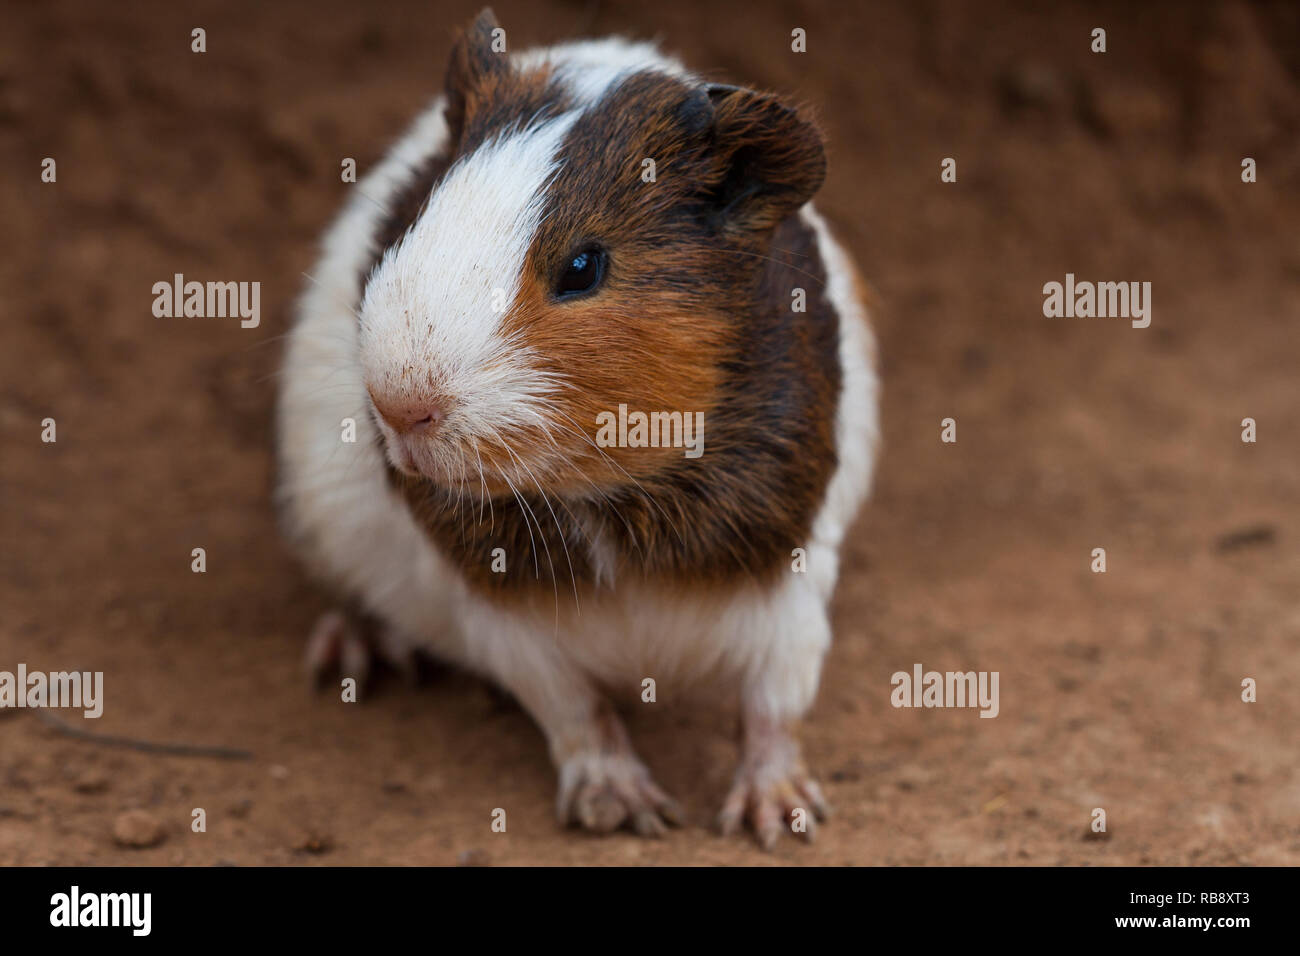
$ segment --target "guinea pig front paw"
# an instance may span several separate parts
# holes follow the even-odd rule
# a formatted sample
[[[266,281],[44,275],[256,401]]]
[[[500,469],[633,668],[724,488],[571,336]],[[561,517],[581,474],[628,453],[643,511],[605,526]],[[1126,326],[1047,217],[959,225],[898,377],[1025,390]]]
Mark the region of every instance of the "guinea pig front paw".
[[[789,734],[781,733],[747,740],[744,755],[718,819],[718,827],[724,835],[733,835],[745,822],[751,827],[764,850],[772,850],[784,829],[810,842],[815,838],[818,821],[825,821],[830,816],[830,808],[819,786],[804,767],[797,742]]]
[[[579,752],[561,764],[557,810],[561,824],[580,826],[595,833],[607,833],[626,826],[643,836],[658,837],[666,833],[666,825],[680,825],[682,818],[680,806],[652,780],[648,769],[635,755],[601,751]]]

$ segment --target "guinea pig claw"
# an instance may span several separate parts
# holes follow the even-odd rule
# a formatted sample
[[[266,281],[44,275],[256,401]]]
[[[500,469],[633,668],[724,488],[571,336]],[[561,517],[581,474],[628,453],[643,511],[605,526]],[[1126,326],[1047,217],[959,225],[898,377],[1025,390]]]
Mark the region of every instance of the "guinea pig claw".
[[[647,768],[633,754],[579,753],[565,761],[560,772],[560,788],[557,807],[560,822],[565,825],[577,825],[591,832],[605,834],[625,827],[644,837],[658,838],[666,834],[669,825],[679,825],[682,818],[680,806],[652,781]]]
[[[718,828],[724,836],[734,835],[747,822],[763,850],[772,851],[784,831],[792,832],[811,844],[815,839],[819,821],[827,820],[831,812],[818,784],[799,767],[785,773],[773,772],[774,768],[761,765],[746,764],[740,768],[718,818]]]
[[[338,611],[331,611],[323,614],[318,618],[309,634],[304,654],[304,667],[314,687],[321,688],[331,673],[341,665],[345,645],[356,639],[352,628],[345,615]]]
[[[380,661],[392,667],[410,683],[415,683],[417,672],[414,652],[401,646],[384,626],[365,627],[343,611],[334,610],[322,614],[315,624],[308,638],[304,659],[304,665],[313,686],[318,689],[325,687],[333,676],[355,679],[358,689],[369,689],[376,661]]]

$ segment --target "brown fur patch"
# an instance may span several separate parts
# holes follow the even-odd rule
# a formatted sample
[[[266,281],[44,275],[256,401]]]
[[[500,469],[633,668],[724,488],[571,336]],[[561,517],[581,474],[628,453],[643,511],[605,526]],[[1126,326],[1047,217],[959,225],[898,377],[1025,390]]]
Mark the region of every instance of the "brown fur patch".
[[[614,469],[594,470],[599,492],[578,493],[522,491],[519,501],[509,495],[494,497],[489,505],[463,493],[391,471],[389,475],[435,543],[479,589],[538,598],[596,586],[602,555],[612,555],[618,577],[669,580],[684,585],[743,579],[763,580],[787,565],[793,548],[803,546],[836,464],[834,424],[839,392],[838,316],[824,294],[824,274],[811,228],[793,216],[780,226],[753,283],[751,309],[737,318],[739,331],[718,361],[720,380],[706,416],[705,453],[689,460],[679,450],[627,449],[625,453],[655,452],[653,473],[633,482]],[[807,312],[790,311],[791,289],[806,289]],[[493,549],[503,548],[508,563],[504,575],[491,571]]]

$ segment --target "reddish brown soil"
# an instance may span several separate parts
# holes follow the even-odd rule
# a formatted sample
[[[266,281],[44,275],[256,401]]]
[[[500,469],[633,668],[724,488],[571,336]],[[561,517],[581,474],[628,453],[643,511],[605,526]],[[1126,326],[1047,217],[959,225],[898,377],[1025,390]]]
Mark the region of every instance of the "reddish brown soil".
[[[795,93],[819,109],[830,137],[831,175],[820,200],[878,291],[886,435],[875,496],[852,535],[836,605],[837,639],[804,740],[839,814],[812,848],[788,841],[771,855],[708,830],[735,762],[732,717],[683,706],[633,714],[632,733],[661,782],[691,807],[692,824],[659,842],[561,832],[552,819],[554,775],[531,721],[468,677],[445,673],[413,691],[390,679],[362,706],[307,692],[299,667],[305,632],[325,603],[306,583],[278,539],[270,504],[273,380],[291,307],[321,231],[345,196],[338,163],[353,155],[364,171],[437,88],[452,29],[474,6],[403,2],[71,4],[12,4],[0,35],[0,166],[5,173],[0,424],[3,428],[0,668],[104,670],[107,704],[93,731],[250,748],[251,762],[150,755],[59,737],[28,712],[0,712],[0,864],[147,863],[849,863],[1294,864],[1300,861],[1300,440],[1300,147],[1300,19],[1291,5],[920,3],[842,5],[664,2],[634,5],[496,2],[516,46],[610,31],[660,37],[690,63],[731,79]],[[1001,672],[1001,715],[892,709],[889,676],[913,665]],[[151,285],[173,276],[262,281],[262,324],[153,319]],[[1153,325],[1141,331],[1120,320],[1043,318],[1041,286],[1065,276],[1153,282]],[[112,824],[129,808],[145,808],[166,832],[154,849],[116,847]],[[1093,807],[1108,811],[1106,838],[1086,839]],[[809,53],[789,53],[789,31],[809,30]],[[958,159],[958,183],[939,183],[941,158]],[[1089,52],[1092,27],[1107,28],[1109,53]],[[188,52],[192,27],[207,29],[208,53]],[[1108,574],[1088,571],[1092,548],[1107,548]],[[57,184],[38,181],[44,156],[58,159]],[[939,421],[957,419],[958,443],[939,442]],[[208,572],[190,573],[191,548],[207,548]],[[1240,182],[1243,156],[1258,160],[1259,182]],[[495,807],[508,808],[508,833],[489,832]],[[207,809],[207,833],[189,832],[192,808]],[[57,418],[58,443],[40,443],[44,417]],[[1245,416],[1258,420],[1259,442],[1239,441]],[[1258,703],[1239,699],[1246,676],[1259,680]],[[1255,528],[1236,548],[1222,536]]]

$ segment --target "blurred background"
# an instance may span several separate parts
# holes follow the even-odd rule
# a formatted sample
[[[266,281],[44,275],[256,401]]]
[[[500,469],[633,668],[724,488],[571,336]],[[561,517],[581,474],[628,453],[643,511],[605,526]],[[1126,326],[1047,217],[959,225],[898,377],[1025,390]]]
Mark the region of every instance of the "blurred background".
[[[771,856],[709,830],[734,767],[734,717],[708,708],[663,706],[633,715],[632,734],[660,782],[690,807],[692,824],[661,842],[563,833],[552,820],[554,778],[540,734],[518,709],[468,676],[438,672],[416,690],[390,679],[358,706],[309,691],[300,667],[306,631],[327,602],[308,585],[278,538],[272,508],[272,407],[283,336],[321,233],[347,195],[339,163],[352,156],[363,174],[438,90],[454,30],[478,11],[473,2],[115,3],[10,0],[0,36],[0,163],[6,240],[0,262],[0,669],[104,671],[104,717],[58,716],[93,733],[246,748],[251,760],[164,756],[69,738],[26,711],[0,711],[0,864],[420,863],[1293,864],[1300,862],[1300,777],[1295,768],[1300,652],[1300,7],[1293,3],[761,2],[494,2],[512,48],[612,33],[655,39],[709,76],[790,93],[819,113],[829,138],[830,176],[817,202],[851,248],[877,295],[885,438],[875,492],[848,545],[835,612],[837,639],[803,740],[838,815],[811,848],[788,841]],[[891,709],[889,676],[918,662],[931,669],[1000,671],[1001,714]],[[1045,319],[1042,286],[1070,272],[1080,279],[1152,282],[1152,326],[1136,331],[1123,319]],[[261,323],[152,317],[154,282],[187,279],[261,282]],[[493,808],[509,810],[508,833],[489,832]],[[1241,702],[1242,678],[1258,680],[1258,703]],[[957,443],[938,441],[943,418],[957,420]],[[57,444],[40,442],[43,418],[57,419]],[[1090,573],[1095,547],[1107,549],[1108,573]],[[1258,442],[1241,442],[1242,418],[1258,421]],[[189,831],[194,807],[207,810],[207,833]],[[1107,833],[1089,831],[1094,807],[1107,810]],[[41,182],[42,158],[57,160],[57,183]],[[945,157],[957,160],[957,183],[939,181]],[[207,573],[191,573],[194,547],[206,548]],[[807,30],[807,53],[791,52],[792,29]],[[207,53],[190,52],[193,28],[206,30]],[[1242,183],[1242,158],[1256,160],[1258,182]],[[1090,52],[1095,27],[1106,29],[1107,53]]]

